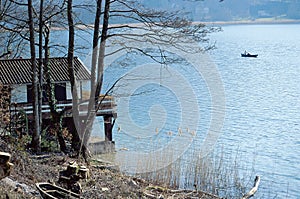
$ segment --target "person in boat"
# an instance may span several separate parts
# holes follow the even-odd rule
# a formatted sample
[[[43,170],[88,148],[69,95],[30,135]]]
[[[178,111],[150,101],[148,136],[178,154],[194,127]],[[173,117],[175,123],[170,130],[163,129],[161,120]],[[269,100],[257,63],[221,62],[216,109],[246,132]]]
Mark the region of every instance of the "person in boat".
[[[250,53],[245,50],[244,55],[250,55]]]

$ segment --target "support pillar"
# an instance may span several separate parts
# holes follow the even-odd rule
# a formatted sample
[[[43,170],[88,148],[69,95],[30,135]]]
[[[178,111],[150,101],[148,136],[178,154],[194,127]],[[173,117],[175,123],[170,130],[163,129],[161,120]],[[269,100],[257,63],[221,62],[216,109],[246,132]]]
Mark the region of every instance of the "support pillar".
[[[104,116],[104,125],[105,137],[105,141],[112,141],[112,116]]]

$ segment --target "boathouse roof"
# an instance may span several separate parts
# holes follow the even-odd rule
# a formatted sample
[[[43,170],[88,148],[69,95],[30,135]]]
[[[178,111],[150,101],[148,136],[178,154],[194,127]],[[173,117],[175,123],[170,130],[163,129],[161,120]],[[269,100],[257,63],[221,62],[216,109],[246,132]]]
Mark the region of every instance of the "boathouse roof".
[[[5,85],[24,84],[32,84],[32,68],[30,59],[8,59],[6,60],[0,60],[0,83]],[[57,57],[53,58],[49,58],[49,69],[50,67],[52,81],[57,82],[66,82],[70,81],[68,74],[68,63],[67,58],[63,57]],[[77,80],[89,80],[91,77],[90,71],[83,64],[78,57],[74,57],[74,67]]]

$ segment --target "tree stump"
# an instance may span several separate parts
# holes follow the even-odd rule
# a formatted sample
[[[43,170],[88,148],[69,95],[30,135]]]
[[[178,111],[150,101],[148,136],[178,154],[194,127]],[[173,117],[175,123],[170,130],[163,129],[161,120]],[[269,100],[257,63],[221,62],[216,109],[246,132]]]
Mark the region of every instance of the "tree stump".
[[[9,162],[11,157],[12,156],[8,153],[4,152],[0,152],[0,179],[4,178],[10,175],[10,174],[13,164]]]
[[[78,166],[76,162],[70,162],[68,166],[67,167],[66,172],[66,176],[68,176],[68,177],[72,175],[76,175],[77,174],[77,170]]]
[[[84,166],[81,166],[78,172],[78,176],[79,175],[81,179],[88,179],[89,177],[89,169]]]

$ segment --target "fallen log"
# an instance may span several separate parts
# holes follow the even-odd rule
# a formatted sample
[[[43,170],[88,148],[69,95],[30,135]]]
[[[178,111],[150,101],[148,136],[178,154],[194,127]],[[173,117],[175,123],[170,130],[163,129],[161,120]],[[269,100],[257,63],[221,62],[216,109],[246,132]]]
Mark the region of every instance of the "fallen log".
[[[252,189],[246,194],[240,199],[248,199],[252,197],[257,192],[260,181],[260,176],[256,176],[255,180],[254,181],[254,185]]]

